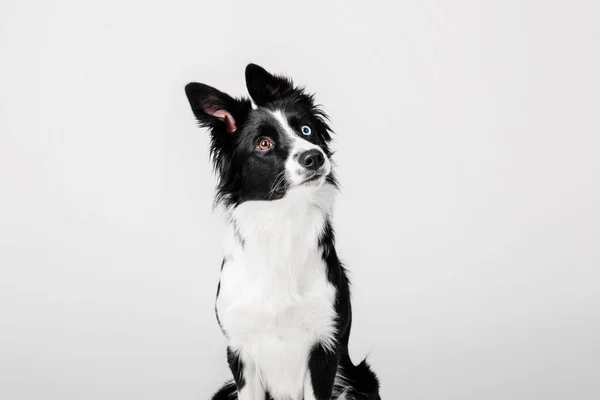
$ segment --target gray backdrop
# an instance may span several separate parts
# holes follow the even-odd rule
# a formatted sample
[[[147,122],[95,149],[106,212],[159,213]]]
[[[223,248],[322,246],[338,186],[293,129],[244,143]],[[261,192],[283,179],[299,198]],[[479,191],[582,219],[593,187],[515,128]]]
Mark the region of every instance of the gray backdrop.
[[[340,254],[352,272],[355,318],[350,350],[356,362],[368,354],[381,379],[383,399],[545,399],[600,399],[600,168],[598,48],[600,7],[597,1],[478,1],[406,0],[394,2],[283,1],[39,1],[1,0],[0,17],[0,399],[206,399],[228,377],[223,340],[212,311],[219,270],[221,226],[211,211],[213,179],[207,157],[207,134],[196,127],[182,88],[188,81],[202,81],[235,95],[246,94],[242,71],[249,61],[290,76],[313,91],[331,116],[336,131],[338,172],[344,187],[335,216]]]

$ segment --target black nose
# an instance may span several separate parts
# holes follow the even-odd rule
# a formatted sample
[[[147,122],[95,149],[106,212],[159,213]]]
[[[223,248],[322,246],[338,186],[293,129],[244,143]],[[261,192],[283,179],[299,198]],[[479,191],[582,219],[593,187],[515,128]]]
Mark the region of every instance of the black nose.
[[[324,163],[324,158],[323,154],[320,150],[316,149],[311,149],[300,154],[299,161],[300,165],[309,170],[316,170],[320,168]]]

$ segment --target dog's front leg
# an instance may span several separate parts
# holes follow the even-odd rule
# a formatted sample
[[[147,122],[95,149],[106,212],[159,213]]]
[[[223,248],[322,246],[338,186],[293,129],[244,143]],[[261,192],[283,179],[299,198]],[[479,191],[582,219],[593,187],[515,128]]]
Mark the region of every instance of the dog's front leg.
[[[339,361],[339,356],[337,351],[328,349],[318,343],[312,350],[308,362],[308,370],[304,382],[304,400],[330,400],[332,395],[335,378]]]
[[[240,356],[240,352],[228,347],[227,351],[227,355],[229,366],[234,377],[238,393],[238,400],[265,400],[266,396],[266,393],[255,366],[250,362],[244,362]]]

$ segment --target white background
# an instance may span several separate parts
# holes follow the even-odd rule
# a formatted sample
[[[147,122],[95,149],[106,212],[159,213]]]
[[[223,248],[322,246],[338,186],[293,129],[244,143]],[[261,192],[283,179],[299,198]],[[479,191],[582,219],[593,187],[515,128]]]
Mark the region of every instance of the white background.
[[[2,0],[0,7],[0,399],[207,399],[228,376],[223,338],[214,317],[213,303],[219,271],[221,226],[211,209],[214,179],[208,160],[208,134],[197,128],[182,88],[190,81],[204,82],[236,96],[245,94],[244,67],[250,61],[291,77],[314,92],[331,116],[336,133],[338,173],[344,186],[335,217],[340,253],[352,273],[355,315],[351,352],[356,362],[367,354],[381,380],[383,400],[452,399],[600,399],[600,247],[599,6],[597,1],[475,1],[409,0],[382,2],[302,1],[44,1]]]

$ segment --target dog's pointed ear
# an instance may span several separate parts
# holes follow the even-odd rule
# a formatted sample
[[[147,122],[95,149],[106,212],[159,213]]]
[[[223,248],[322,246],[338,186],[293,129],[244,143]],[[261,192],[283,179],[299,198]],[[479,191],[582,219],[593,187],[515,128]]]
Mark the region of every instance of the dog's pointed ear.
[[[267,103],[284,97],[290,94],[294,89],[293,82],[286,77],[273,75],[268,72],[263,68],[253,63],[247,65],[245,72],[246,84],[249,93],[254,102],[258,105],[263,105]]]
[[[228,133],[235,133],[245,119],[251,107],[249,100],[237,100],[226,94],[210,86],[200,83],[193,82],[185,85],[185,92],[193,112],[201,126],[211,128],[213,132],[222,131]]]

